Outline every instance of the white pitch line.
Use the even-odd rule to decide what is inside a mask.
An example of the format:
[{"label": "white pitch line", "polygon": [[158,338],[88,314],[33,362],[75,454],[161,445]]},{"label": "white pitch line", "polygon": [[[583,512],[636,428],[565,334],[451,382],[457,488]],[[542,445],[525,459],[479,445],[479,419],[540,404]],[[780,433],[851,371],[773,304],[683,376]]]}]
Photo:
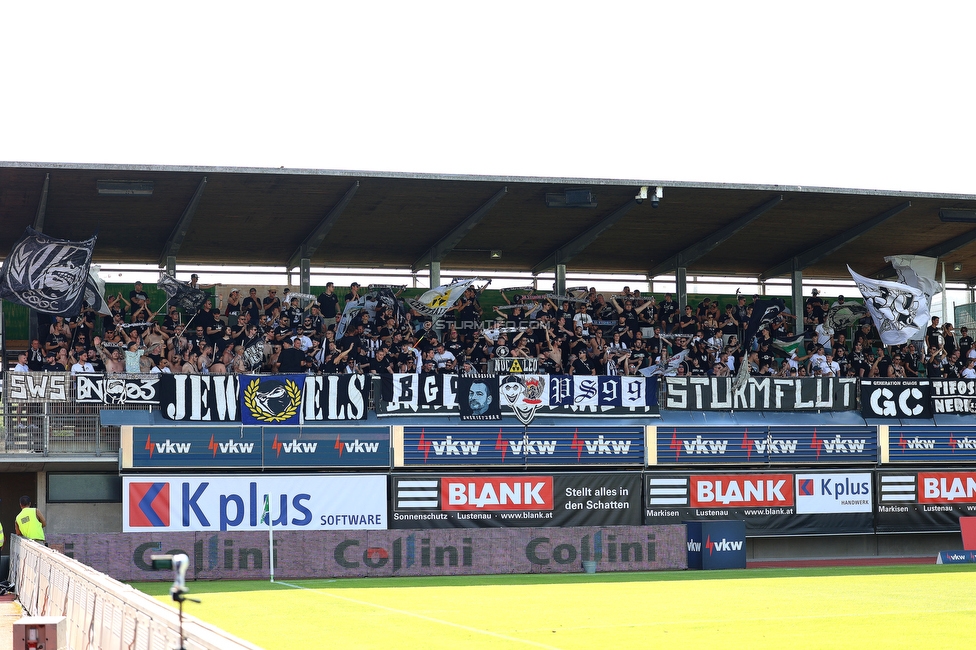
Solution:
[{"label": "white pitch line", "polygon": [[275,583],[298,589],[310,591],[314,593],[361,605],[381,609],[393,613],[404,615],[447,626],[500,639],[524,644],[549,650],[561,650],[560,648],[528,640],[497,633],[439,619],[408,611],[343,596],[289,583],[279,581]]}]

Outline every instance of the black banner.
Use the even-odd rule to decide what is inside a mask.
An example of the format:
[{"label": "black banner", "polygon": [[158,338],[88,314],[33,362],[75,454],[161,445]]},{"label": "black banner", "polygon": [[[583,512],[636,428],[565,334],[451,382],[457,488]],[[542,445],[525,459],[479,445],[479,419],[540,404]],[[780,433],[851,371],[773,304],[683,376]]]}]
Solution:
[{"label": "black banner", "polygon": [[976,414],[976,380],[966,379],[931,379],[931,397],[932,413],[937,414]]},{"label": "black banner", "polygon": [[729,473],[667,474],[645,473],[646,485],[644,523],[650,524],[737,519],[745,520],[747,533],[752,536],[773,536],[803,534],[841,534],[873,532],[872,473],[851,471],[830,473],[821,472]]},{"label": "black banner", "polygon": [[744,410],[789,411],[851,410],[856,408],[856,378],[799,378],[751,377],[746,384],[737,390],[733,386],[733,377],[667,377],[665,408],[676,410]]},{"label": "black banner", "polygon": [[347,374],[343,375],[324,375],[307,377],[304,385],[303,408],[303,418],[305,422],[331,420],[361,420],[366,419],[369,391],[369,380],[366,375],[356,374]]},{"label": "black banner", "polygon": [[211,422],[228,421],[242,421],[239,405],[239,381],[237,375],[161,374],[158,392],[163,417],[170,420]]},{"label": "black banner", "polygon": [[861,413],[864,418],[932,419],[930,379],[888,379],[872,378],[861,380]]},{"label": "black banner", "polygon": [[519,527],[639,525],[641,521],[641,473],[552,473],[496,475],[457,475],[401,474],[392,476],[390,528],[397,529]]},{"label": "black banner", "polygon": [[941,470],[929,471],[882,471],[877,473],[877,531],[886,533],[897,532],[949,532],[958,533],[960,529],[959,516],[976,516],[976,471]]},{"label": "black banner", "polygon": [[76,388],[76,401],[80,403],[123,404],[131,403],[148,404],[159,404],[159,398],[157,388],[161,375],[153,375],[144,377],[94,374],[79,374],[75,376]]},{"label": "black banner", "polygon": [[459,403],[460,419],[468,421],[501,420],[501,407],[499,399],[499,389],[497,377],[481,377],[459,376],[457,386],[457,390],[460,397]]}]

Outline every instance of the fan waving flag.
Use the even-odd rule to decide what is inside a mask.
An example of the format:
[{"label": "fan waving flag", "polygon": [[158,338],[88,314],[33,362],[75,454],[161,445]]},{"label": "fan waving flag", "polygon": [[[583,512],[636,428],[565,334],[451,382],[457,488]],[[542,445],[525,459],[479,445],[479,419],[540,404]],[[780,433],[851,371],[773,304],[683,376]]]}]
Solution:
[{"label": "fan waving flag", "polygon": [[421,315],[438,318],[442,316],[458,302],[467,288],[476,282],[482,281],[477,279],[458,281],[448,285],[444,285],[431,289],[415,299],[409,297],[406,302]]},{"label": "fan waving flag", "polygon": [[166,294],[171,305],[174,305],[188,312],[193,312],[199,309],[208,298],[208,294],[202,290],[194,287],[185,282],[180,281],[170,275],[165,273],[161,273],[157,283],[157,287],[163,290]]},{"label": "fan waving flag", "polygon": [[79,242],[53,238],[28,227],[4,261],[0,274],[0,297],[47,314],[73,316],[79,313],[85,296],[85,288],[96,237]]},{"label": "fan waving flag", "polygon": [[888,281],[873,280],[857,274],[848,265],[848,269],[865,301],[865,305],[873,320],[883,343],[887,345],[900,345],[917,338],[924,330],[929,320],[928,302],[925,295],[920,289],[904,284]]},{"label": "fan waving flag", "polygon": [[751,344],[753,339],[761,329],[769,329],[774,320],[785,310],[785,302],[779,298],[766,300],[759,300],[754,303],[752,315],[745,331],[744,339],[741,343],[748,348]]}]

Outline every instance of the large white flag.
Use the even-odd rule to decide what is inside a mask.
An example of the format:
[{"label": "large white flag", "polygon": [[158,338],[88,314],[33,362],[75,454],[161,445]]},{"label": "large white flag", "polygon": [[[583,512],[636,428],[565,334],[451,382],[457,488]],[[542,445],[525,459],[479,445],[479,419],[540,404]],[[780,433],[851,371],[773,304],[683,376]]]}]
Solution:
[{"label": "large white flag", "polygon": [[458,302],[467,288],[480,280],[476,279],[458,281],[451,284],[433,288],[414,299],[409,297],[406,301],[414,310],[423,315],[438,318],[442,316]]},{"label": "large white flag", "polygon": [[897,274],[899,282],[919,289],[930,298],[942,290],[940,283],[935,279],[938,268],[938,258],[914,255],[896,255],[884,257],[886,261],[891,263]]},{"label": "large white flag", "polygon": [[856,273],[848,265],[848,269],[865,301],[865,305],[871,315],[883,343],[887,345],[899,345],[915,339],[923,332],[929,320],[928,300],[922,290],[902,283],[869,279]]}]

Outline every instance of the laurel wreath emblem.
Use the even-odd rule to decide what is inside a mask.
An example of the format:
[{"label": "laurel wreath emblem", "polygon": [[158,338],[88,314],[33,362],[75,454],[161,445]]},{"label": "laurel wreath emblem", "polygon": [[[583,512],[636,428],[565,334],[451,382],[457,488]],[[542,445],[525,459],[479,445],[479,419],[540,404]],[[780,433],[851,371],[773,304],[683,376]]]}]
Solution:
[{"label": "laurel wreath emblem", "polygon": [[255,398],[260,387],[261,379],[255,379],[250,382],[244,392],[244,402],[250,413],[255,419],[264,422],[276,423],[285,421],[293,417],[298,411],[301,401],[301,390],[295,381],[286,379],[285,388],[290,400],[288,406],[279,414],[267,414],[259,409]]}]

